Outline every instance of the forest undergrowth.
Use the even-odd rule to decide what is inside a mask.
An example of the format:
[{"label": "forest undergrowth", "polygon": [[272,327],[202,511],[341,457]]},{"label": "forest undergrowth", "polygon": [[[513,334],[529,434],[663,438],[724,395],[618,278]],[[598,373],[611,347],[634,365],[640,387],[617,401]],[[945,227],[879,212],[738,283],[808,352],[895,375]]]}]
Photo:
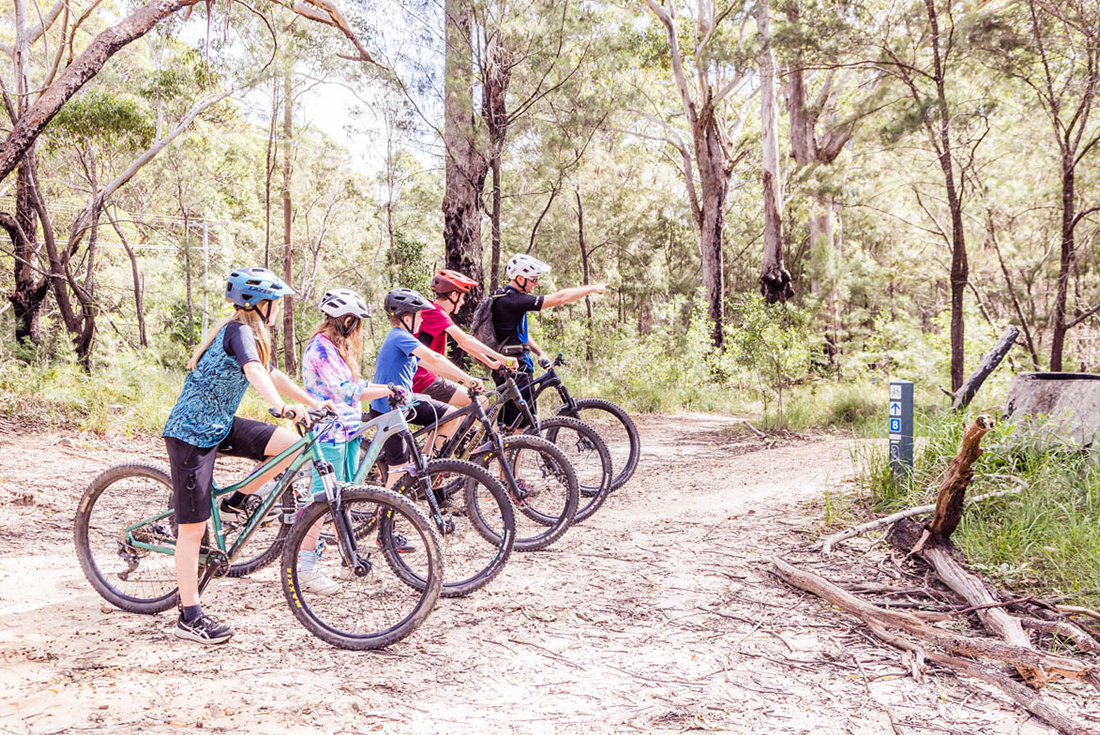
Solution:
[{"label": "forest undergrowth", "polygon": [[[974,477],[967,496],[1001,492],[1005,495],[969,505],[952,540],[974,568],[996,584],[1021,595],[1093,608],[1100,607],[1100,458],[1094,450],[1076,448],[1035,438],[1011,423],[1000,423],[983,439],[984,452],[974,466]],[[938,410],[918,416],[917,445],[912,483],[893,483],[887,448],[885,442],[861,442],[854,445],[853,456],[860,480],[859,494],[825,497],[824,525],[842,528],[869,516],[883,515],[906,508],[934,503],[941,478],[958,451],[964,425],[973,420],[976,410],[963,415]]]}]

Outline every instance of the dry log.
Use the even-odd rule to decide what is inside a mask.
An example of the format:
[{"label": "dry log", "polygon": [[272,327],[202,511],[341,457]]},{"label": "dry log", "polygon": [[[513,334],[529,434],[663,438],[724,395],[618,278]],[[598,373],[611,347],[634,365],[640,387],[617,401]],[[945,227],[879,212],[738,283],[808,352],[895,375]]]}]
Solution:
[{"label": "dry log", "polygon": [[[972,606],[985,628],[1010,644],[1026,648],[1032,648],[1030,636],[1024,630],[1019,619],[1011,615],[1002,607],[1005,603],[1000,600],[981,578],[966,570],[956,558],[952,545],[939,541],[938,535],[931,535],[934,542],[925,544],[918,552],[919,556],[931,566],[941,581],[968,602]],[[926,529],[911,520],[903,520],[896,523],[888,535],[889,541],[902,550],[911,549],[922,540],[928,538]],[[1048,681],[1047,674],[1039,667],[1025,665],[1016,667],[1020,674],[1033,686],[1040,687]]]},{"label": "dry log", "polygon": [[952,410],[957,411],[964,409],[969,403],[989,375],[993,372],[1010,350],[1020,331],[1014,326],[1009,326],[1004,331],[994,348],[982,358],[977,368],[956,392],[953,397]]},{"label": "dry log", "polygon": [[1044,671],[1048,680],[1058,677],[1088,682],[1100,692],[1100,670],[1074,659],[1047,653],[1035,649],[983,638],[972,638],[931,626],[906,613],[877,607],[860,599],[813,573],[799,569],[778,558],[771,559],[773,574],[794,586],[817,595],[837,606],[866,620],[874,620],[889,627],[899,629],[922,640],[925,644],[933,646],[951,654],[1002,661],[1017,667]]},{"label": "dry log", "polygon": [[1025,617],[1020,619],[1021,624],[1026,628],[1064,637],[1072,641],[1077,648],[1084,652],[1095,652],[1100,651],[1100,645],[1094,637],[1077,626],[1067,621],[1056,621],[1042,620],[1030,617]]},{"label": "dry log", "polygon": [[869,629],[880,639],[903,650],[908,651],[918,658],[924,657],[958,672],[978,679],[998,688],[1010,698],[1034,715],[1067,735],[1098,735],[1096,730],[1085,727],[1062,714],[1042,698],[1039,694],[991,669],[971,661],[931,651],[924,651],[917,643],[898,634],[894,634],[877,622],[867,621]]}]

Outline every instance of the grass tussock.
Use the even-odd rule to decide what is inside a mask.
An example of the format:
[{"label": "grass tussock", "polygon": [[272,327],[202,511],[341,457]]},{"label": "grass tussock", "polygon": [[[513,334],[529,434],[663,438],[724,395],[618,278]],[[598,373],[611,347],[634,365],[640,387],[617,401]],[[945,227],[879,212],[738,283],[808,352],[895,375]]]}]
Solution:
[{"label": "grass tussock", "polygon": [[[1092,607],[1100,607],[1100,456],[1096,451],[1070,448],[1032,440],[1010,424],[999,425],[983,439],[984,454],[974,465],[974,479],[968,491],[969,496],[1010,488],[1021,488],[1020,492],[969,506],[952,541],[965,553],[971,565],[1002,586],[1027,594],[1055,597]],[[918,423],[918,447],[912,485],[894,486],[885,443],[861,443],[853,452],[863,490],[874,512],[883,514],[902,508],[934,502],[940,479],[959,448],[964,422],[960,417],[946,415],[923,417]]]}]

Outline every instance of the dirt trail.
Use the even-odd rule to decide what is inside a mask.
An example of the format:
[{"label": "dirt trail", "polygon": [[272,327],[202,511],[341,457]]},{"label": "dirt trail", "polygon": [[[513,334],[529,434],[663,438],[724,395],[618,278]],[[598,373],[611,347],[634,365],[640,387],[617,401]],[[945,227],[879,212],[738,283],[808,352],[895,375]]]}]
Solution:
[{"label": "dirt trail", "polygon": [[[852,481],[847,441],[791,441],[761,452],[757,441],[735,433],[736,419],[706,415],[678,415],[640,420],[644,451],[638,474],[599,513],[545,553],[517,555],[490,588],[463,600],[443,600],[419,632],[382,653],[352,653],[331,648],[304,632],[286,609],[273,567],[244,580],[216,580],[205,604],[231,622],[239,634],[225,646],[210,650],[167,637],[173,617],[130,615],[107,605],[86,583],[73,553],[71,525],[77,499],[91,476],[115,460],[159,457],[159,442],[3,432],[0,441],[0,733],[233,731],[272,732],[597,732],[711,730],[736,733],[1049,732],[999,697],[941,676],[914,682],[895,653],[874,645],[844,617],[780,584],[767,574],[765,560],[773,554],[820,563],[806,547],[819,514],[810,503]],[[860,579],[858,569],[826,570],[837,581]],[[13,497],[33,492],[36,505],[13,504]]]}]

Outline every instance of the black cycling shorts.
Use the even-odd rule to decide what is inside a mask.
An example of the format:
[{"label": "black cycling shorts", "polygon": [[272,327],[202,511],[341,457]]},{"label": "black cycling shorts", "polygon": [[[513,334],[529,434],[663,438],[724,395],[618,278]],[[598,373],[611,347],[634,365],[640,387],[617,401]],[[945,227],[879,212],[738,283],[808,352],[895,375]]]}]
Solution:
[{"label": "black cycling shorts", "polygon": [[185,524],[206,522],[211,516],[211,494],[215,461],[217,453],[260,461],[266,458],[265,451],[272,435],[277,429],[275,425],[253,420],[235,417],[228,434],[218,445],[207,447],[198,447],[172,437],[164,437],[170,464],[173,489],[172,506],[175,510],[177,523]]},{"label": "black cycling shorts", "polygon": [[[448,404],[437,401],[424,394],[414,394],[414,398],[419,401],[416,406],[406,411],[406,419],[409,424],[417,426],[424,426],[434,423],[452,408]],[[409,457],[409,451],[404,438],[400,435],[393,435],[383,444],[382,459],[390,467],[394,467],[407,461]],[[369,415],[371,419],[384,414],[372,409]]]}]

